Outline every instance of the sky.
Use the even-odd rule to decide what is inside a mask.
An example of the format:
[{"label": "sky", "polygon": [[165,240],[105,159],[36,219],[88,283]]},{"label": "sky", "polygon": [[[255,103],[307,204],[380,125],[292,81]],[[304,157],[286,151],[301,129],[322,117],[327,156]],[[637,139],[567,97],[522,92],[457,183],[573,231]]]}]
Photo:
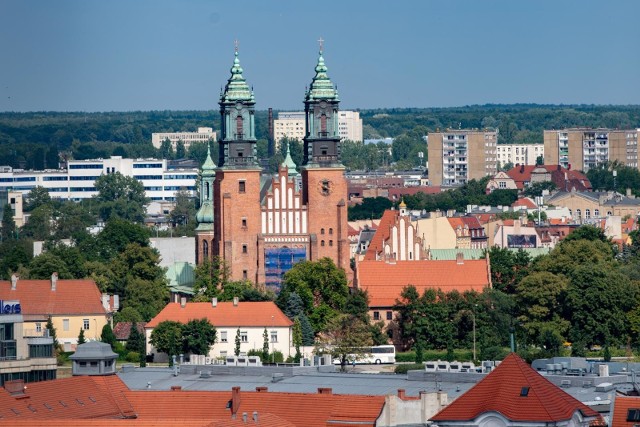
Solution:
[{"label": "sky", "polygon": [[230,76],[235,40],[239,40],[239,57],[248,83],[254,87],[257,109],[302,110],[305,88],[311,81],[318,54],[318,39],[324,39],[324,56],[332,81],[338,86],[342,109],[426,107],[448,107],[492,103],[585,104],[639,104],[640,86],[640,1],[634,0],[385,0],[253,0],[0,0],[0,111],[71,111],[216,110],[221,87]]}]

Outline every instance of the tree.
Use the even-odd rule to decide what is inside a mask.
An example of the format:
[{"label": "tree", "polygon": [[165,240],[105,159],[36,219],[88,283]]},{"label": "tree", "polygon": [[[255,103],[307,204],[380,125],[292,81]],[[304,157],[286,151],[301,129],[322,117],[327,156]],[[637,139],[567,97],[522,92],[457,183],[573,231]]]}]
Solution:
[{"label": "tree", "polygon": [[241,336],[240,328],[238,328],[236,332],[235,341],[234,355],[239,356],[240,354],[241,343],[241,339],[240,334]]},{"label": "tree", "polygon": [[300,348],[302,344],[302,327],[300,321],[300,319],[296,317],[294,323],[292,330],[292,342],[296,352],[294,358],[294,363],[299,363],[301,358],[301,353]]},{"label": "tree", "polygon": [[2,221],[2,226],[0,230],[0,237],[2,241],[14,239],[16,238],[16,227],[15,222],[13,218],[13,211],[10,204],[6,203],[4,206]]},{"label": "tree", "polygon": [[263,337],[262,360],[267,361],[268,360],[270,347],[268,331],[267,331],[266,327],[264,328]]},{"label": "tree", "polygon": [[307,316],[303,313],[298,316],[301,326],[302,336],[302,346],[309,346],[314,345],[315,337],[314,331],[312,326]]},{"label": "tree", "polygon": [[590,225],[582,225],[574,230],[566,236],[563,241],[568,242],[576,240],[583,240],[596,241],[609,242],[609,238],[605,234],[603,229]]},{"label": "tree", "polygon": [[170,215],[171,220],[174,225],[179,224],[184,227],[190,224],[193,229],[196,222],[195,217],[196,215],[195,200],[187,190],[180,190],[175,193],[175,206]]},{"label": "tree", "polygon": [[345,314],[340,314],[328,320],[325,328],[318,336],[318,342],[316,346],[316,352],[322,354],[331,354],[332,357],[340,361],[341,370],[345,370],[347,362],[354,362],[348,357],[355,357],[356,360],[362,359],[367,352],[366,347],[372,346],[372,341],[369,329],[366,324],[359,319],[353,316]]},{"label": "tree", "polygon": [[491,276],[493,287],[498,290],[511,294],[514,292],[515,286],[521,279],[527,275],[531,264],[531,257],[525,252],[521,250],[514,252],[507,249],[495,246],[488,250],[488,253],[491,264]]},{"label": "tree", "polygon": [[130,333],[125,345],[125,349],[130,352],[134,352],[140,354],[140,366],[142,367],[146,366],[146,352],[145,337],[143,333],[138,330],[137,322],[131,322]]},{"label": "tree", "polygon": [[80,345],[85,343],[86,342],[84,333],[84,329],[82,328],[80,328],[79,335],[77,339],[77,344]]},{"label": "tree", "polygon": [[52,206],[52,200],[47,189],[41,186],[36,186],[26,195],[24,203],[24,212],[30,212],[39,207],[45,205]]},{"label": "tree", "polygon": [[105,220],[112,218],[121,218],[129,221],[141,223],[144,219],[144,207],[149,201],[146,196],[144,188],[142,183],[133,177],[125,176],[118,172],[101,175],[95,182],[94,186],[98,192],[96,199],[100,204],[100,215]]},{"label": "tree", "polygon": [[57,271],[59,279],[73,279],[73,276],[69,270],[64,260],[54,254],[47,252],[43,252],[43,253],[33,258],[29,265],[29,279],[50,279],[53,273]]},{"label": "tree", "polygon": [[53,325],[51,316],[49,316],[46,323],[45,328],[48,332],[49,337],[52,338],[54,351],[57,354],[60,350],[60,345],[57,339],[57,333],[55,328]]},{"label": "tree", "polygon": [[159,149],[159,154],[161,158],[170,160],[174,158],[174,154],[172,144],[169,138],[165,138],[161,143],[161,145]]},{"label": "tree", "polygon": [[286,305],[283,311],[288,318],[292,320],[299,316],[299,315],[304,313],[304,307],[303,302],[300,296],[295,292],[290,292]]},{"label": "tree", "polygon": [[362,203],[351,206],[348,207],[348,217],[349,221],[353,221],[361,219],[377,219],[381,218],[385,210],[390,209],[393,205],[389,199],[385,197],[377,197],[373,198],[364,198]]},{"label": "tree", "polygon": [[114,316],[114,322],[142,322],[143,319],[139,312],[132,307],[124,307],[121,311],[117,312]]},{"label": "tree", "polygon": [[201,355],[208,355],[212,345],[216,342],[217,332],[215,327],[206,318],[189,320],[183,327],[183,344],[182,348],[185,353]]},{"label": "tree", "polygon": [[31,213],[29,220],[21,229],[23,235],[34,239],[35,240],[45,240],[50,238],[53,230],[52,225],[54,212],[52,206],[48,204],[44,204],[35,208]]},{"label": "tree", "polygon": [[[137,244],[142,247],[147,247],[151,244],[149,240],[150,234],[149,229],[141,225],[133,223],[123,219],[113,218],[107,222],[104,228],[98,235],[97,239],[92,239],[91,236],[82,236],[87,241],[77,241],[77,245],[83,249],[83,253],[95,253],[95,260],[107,261],[111,260],[120,253],[130,244]],[[92,259],[88,255],[87,259]],[[78,235],[75,240],[78,240]]]},{"label": "tree", "polygon": [[172,321],[164,321],[159,323],[157,327],[153,329],[150,338],[150,342],[159,352],[163,352],[167,354],[169,358],[169,366],[173,365],[172,357],[178,355],[183,347],[182,325],[178,322]]},{"label": "tree", "polygon": [[185,144],[182,140],[178,140],[176,146],[176,150],[175,155],[176,159],[184,159],[186,156]]},{"label": "tree", "polygon": [[101,333],[101,342],[106,343],[108,343],[111,347],[114,351],[117,341],[116,337],[109,323],[108,323],[103,326]]}]

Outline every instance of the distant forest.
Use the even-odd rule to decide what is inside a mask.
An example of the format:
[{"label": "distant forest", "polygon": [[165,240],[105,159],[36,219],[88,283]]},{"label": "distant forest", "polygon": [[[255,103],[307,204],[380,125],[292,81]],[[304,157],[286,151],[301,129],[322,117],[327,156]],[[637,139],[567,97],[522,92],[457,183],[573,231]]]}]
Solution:
[{"label": "distant forest", "polygon": [[[0,113],[0,164],[25,169],[57,168],[59,161],[66,159],[85,159],[120,155],[128,157],[151,157],[163,155],[152,147],[151,138],[152,132],[195,131],[197,127],[210,127],[220,130],[218,110],[206,111],[154,111],[86,113],[78,112],[58,112]],[[499,128],[499,143],[542,143],[542,130],[582,126],[587,127],[640,128],[640,106],[548,105],[516,104],[471,106],[450,108],[361,110],[365,138],[396,137],[392,158],[385,159],[384,147],[362,155],[357,146],[346,147],[351,151],[344,158],[346,167],[370,169],[382,166],[408,168],[419,164],[417,152],[426,150],[422,137],[428,132],[450,128]],[[267,111],[256,111],[257,137],[266,141],[268,130]]]}]

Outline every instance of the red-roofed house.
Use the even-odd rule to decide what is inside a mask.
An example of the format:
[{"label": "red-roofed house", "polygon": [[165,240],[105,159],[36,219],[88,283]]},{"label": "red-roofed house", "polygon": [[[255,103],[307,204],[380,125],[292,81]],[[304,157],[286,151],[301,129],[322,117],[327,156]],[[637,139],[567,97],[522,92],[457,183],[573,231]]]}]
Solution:
[{"label": "red-roofed house", "polygon": [[264,339],[263,334],[266,328],[269,336],[271,351],[281,351],[285,358],[292,354],[292,337],[291,333],[293,322],[272,302],[217,302],[215,299],[210,302],[169,303],[158,315],[145,325],[147,341],[147,353],[158,353],[149,342],[152,330],[160,323],[164,321],[175,321],[185,324],[190,320],[206,318],[217,329],[217,341],[212,347],[208,356],[213,357],[222,357],[234,354],[236,332],[240,330],[241,352],[246,353],[250,350],[263,348]]},{"label": "red-roofed house", "polygon": [[540,165],[536,166],[528,165],[518,165],[505,173],[515,182],[517,188],[521,190],[533,183],[540,182],[552,181],[558,190],[571,191],[574,189],[577,191],[590,191],[592,188],[589,179],[581,172],[564,168],[559,165]]},{"label": "red-roofed house", "polygon": [[[114,325],[113,332],[116,338],[116,340],[124,343],[128,340],[130,335],[133,322],[119,322]],[[147,322],[136,322],[136,327],[140,333],[144,335],[145,331],[144,328]]]},{"label": "red-roofed house", "polygon": [[477,384],[430,419],[439,427],[470,427],[474,426],[499,427],[516,426],[520,427],[548,425],[574,427],[582,426],[587,427],[593,422],[599,423],[602,419],[599,414],[550,382],[533,369],[515,353],[510,353],[499,366]]},{"label": "red-roofed house", "polygon": [[640,397],[634,396],[615,396],[612,407],[612,411],[610,419],[610,423],[611,427],[634,427],[640,423]]},{"label": "red-roofed house", "polygon": [[70,350],[76,344],[80,329],[84,329],[85,339],[99,339],[103,327],[107,323],[110,312],[105,306],[109,304],[108,300],[103,304],[103,298],[97,286],[93,280],[84,279],[76,280],[59,280],[55,272],[50,280],[21,280],[17,275],[13,275],[11,281],[0,281],[0,300],[19,300],[24,321],[24,329],[38,335],[43,333],[47,319],[51,317],[53,325],[56,329],[58,341]]},{"label": "red-roofed house", "polygon": [[384,320],[388,322],[393,319],[393,307],[399,298],[403,288],[408,285],[414,285],[421,295],[426,289],[440,289],[446,292],[456,290],[460,292],[471,290],[479,292],[491,285],[488,259],[474,260],[464,260],[460,253],[457,260],[430,260],[408,261],[385,262],[370,260],[361,261],[357,265],[354,285],[359,289],[368,291],[370,301],[369,308],[370,314],[374,320]]}]

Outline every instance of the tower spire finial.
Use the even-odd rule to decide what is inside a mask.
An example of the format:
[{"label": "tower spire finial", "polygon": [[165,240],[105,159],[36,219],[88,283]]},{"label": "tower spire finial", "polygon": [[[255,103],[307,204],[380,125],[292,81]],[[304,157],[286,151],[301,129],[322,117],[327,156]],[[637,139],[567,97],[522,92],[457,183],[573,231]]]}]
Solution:
[{"label": "tower spire finial", "polygon": [[239,42],[236,38],[234,41],[234,49],[235,53],[238,53],[239,46]]},{"label": "tower spire finial", "polygon": [[323,52],[323,49],[324,41],[321,36],[318,41],[319,43],[320,52]]}]

